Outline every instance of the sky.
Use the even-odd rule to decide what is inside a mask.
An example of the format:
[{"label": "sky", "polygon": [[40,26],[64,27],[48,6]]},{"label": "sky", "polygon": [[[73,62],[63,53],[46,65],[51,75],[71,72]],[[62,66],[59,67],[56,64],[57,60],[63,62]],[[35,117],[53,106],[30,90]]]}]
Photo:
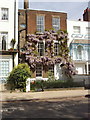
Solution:
[{"label": "sky", "polygon": [[[89,5],[89,1],[87,0],[66,0],[68,1],[64,0],[63,1],[61,0],[29,0],[29,8],[32,9],[37,9],[41,10],[54,11],[63,12],[67,13],[67,18],[70,20],[74,20],[83,19],[83,15],[84,11]],[[19,9],[22,9],[23,7],[23,1],[25,0],[19,0]]]}]

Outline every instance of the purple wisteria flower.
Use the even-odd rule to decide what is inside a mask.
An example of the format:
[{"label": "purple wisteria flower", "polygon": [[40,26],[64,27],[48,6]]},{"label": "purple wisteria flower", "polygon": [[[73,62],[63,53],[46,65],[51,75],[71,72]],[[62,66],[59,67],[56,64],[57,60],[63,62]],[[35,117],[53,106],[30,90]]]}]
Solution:
[{"label": "purple wisteria flower", "polygon": [[60,58],[56,58],[55,61],[55,63],[61,63],[62,59]]}]

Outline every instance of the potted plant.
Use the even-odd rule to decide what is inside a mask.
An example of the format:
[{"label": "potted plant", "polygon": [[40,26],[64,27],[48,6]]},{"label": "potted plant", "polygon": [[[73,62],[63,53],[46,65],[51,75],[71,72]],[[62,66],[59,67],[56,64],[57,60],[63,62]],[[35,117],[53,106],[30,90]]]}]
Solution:
[{"label": "potted plant", "polygon": [[11,40],[12,47],[13,49],[16,42],[16,40],[14,39]]}]

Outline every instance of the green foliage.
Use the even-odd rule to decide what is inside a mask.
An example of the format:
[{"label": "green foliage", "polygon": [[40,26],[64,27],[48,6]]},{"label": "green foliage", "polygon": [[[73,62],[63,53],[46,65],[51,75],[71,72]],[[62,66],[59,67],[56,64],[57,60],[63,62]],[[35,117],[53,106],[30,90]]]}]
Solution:
[{"label": "green foliage", "polygon": [[50,89],[55,88],[69,88],[76,87],[80,87],[84,86],[83,83],[75,82],[72,81],[74,80],[66,80],[68,81],[64,80],[66,81],[62,80],[55,80],[49,81],[49,80],[41,82],[43,81],[40,80],[36,80],[38,81],[33,81],[35,82],[31,83],[31,89],[33,90],[42,88],[41,87],[42,85],[44,89],[47,89],[52,88]]},{"label": "green foliage", "polygon": [[55,79],[54,74],[50,71],[48,71],[48,81],[54,81]]},{"label": "green foliage", "polygon": [[21,88],[24,92],[25,91],[26,85],[26,79],[31,76],[31,74],[29,66],[26,64],[19,64],[18,66],[13,69],[7,79],[7,86],[8,84],[11,90],[20,89],[21,91]]},{"label": "green foliage", "polygon": [[31,89],[34,90],[38,89],[42,89],[42,92],[45,86],[46,81],[41,80],[37,80],[32,82],[31,83]]}]

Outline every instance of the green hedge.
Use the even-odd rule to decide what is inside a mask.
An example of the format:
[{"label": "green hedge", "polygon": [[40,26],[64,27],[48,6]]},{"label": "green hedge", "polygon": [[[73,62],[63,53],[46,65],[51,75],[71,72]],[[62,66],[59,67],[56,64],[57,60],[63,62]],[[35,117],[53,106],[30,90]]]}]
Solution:
[{"label": "green hedge", "polygon": [[81,82],[74,82],[71,80],[64,81],[60,80],[48,81],[50,80],[45,81],[37,80],[38,81],[31,82],[31,90],[33,90],[38,89],[43,87],[44,89],[53,88],[65,88],[78,87],[82,87],[85,85]]}]

